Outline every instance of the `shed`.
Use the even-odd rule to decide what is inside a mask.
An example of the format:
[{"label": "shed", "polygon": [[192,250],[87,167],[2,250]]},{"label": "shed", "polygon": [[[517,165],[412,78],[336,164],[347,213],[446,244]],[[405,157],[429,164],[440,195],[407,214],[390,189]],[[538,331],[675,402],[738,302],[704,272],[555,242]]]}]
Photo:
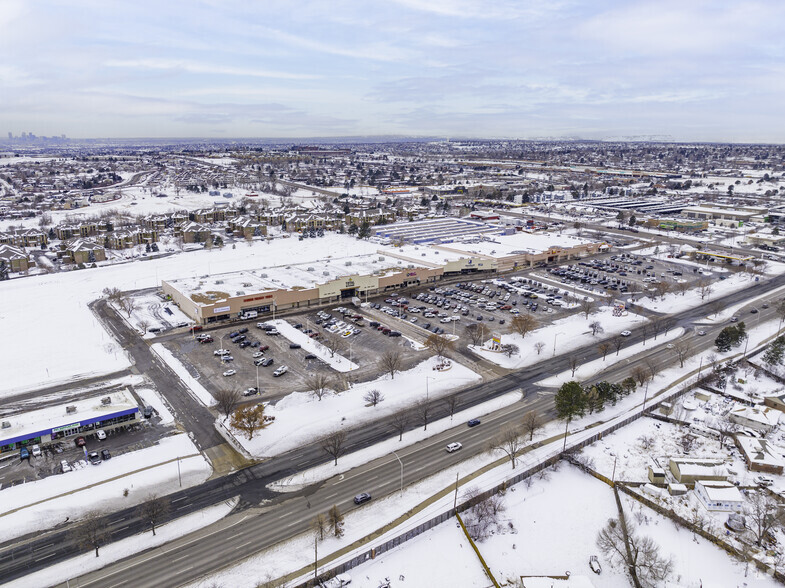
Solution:
[{"label": "shed", "polygon": [[651,483],[657,485],[666,485],[666,473],[664,469],[659,467],[648,466],[648,478]]},{"label": "shed", "polygon": [[670,483],[668,486],[669,493],[673,496],[679,496],[684,495],[689,491],[686,485],[678,483]]}]

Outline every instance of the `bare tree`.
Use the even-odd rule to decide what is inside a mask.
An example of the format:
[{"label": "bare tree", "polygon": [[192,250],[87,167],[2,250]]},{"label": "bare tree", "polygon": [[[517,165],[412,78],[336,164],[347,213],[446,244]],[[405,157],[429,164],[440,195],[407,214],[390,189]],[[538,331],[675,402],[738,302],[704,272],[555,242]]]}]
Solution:
[{"label": "bare tree", "polygon": [[111,302],[118,303],[122,296],[122,291],[116,287],[110,288],[104,288],[102,292]]},{"label": "bare tree", "polygon": [[139,505],[137,512],[139,518],[148,523],[154,536],[156,535],[156,528],[167,516],[171,509],[171,503],[165,498],[159,497],[153,494],[148,497],[146,501]]},{"label": "bare tree", "polygon": [[545,343],[540,341],[540,342],[535,343],[534,347],[537,353],[537,355],[540,355],[542,351],[543,351],[545,347]]},{"label": "bare tree", "polygon": [[500,521],[500,516],[506,509],[502,495],[497,493],[485,500],[477,501],[479,495],[479,490],[475,488],[470,488],[464,495],[465,502],[477,502],[465,511],[463,515],[464,524],[469,535],[474,541],[481,541],[487,538],[499,527]]},{"label": "bare tree", "polygon": [[122,296],[118,302],[118,306],[127,314],[127,318],[130,318],[133,313],[137,308],[135,300],[129,296]]},{"label": "bare tree", "polygon": [[659,297],[663,301],[665,297],[671,290],[671,284],[664,280],[660,280],[662,281],[657,282],[654,288],[655,295]]},{"label": "bare tree", "polygon": [[235,410],[232,414],[231,426],[247,434],[250,441],[255,432],[261,429],[265,426],[264,421],[264,404],[258,404],[256,405],[249,405],[243,406]]},{"label": "bare tree", "polygon": [[593,300],[586,297],[580,304],[581,309],[584,314],[586,319],[588,319],[590,314],[595,308],[595,303]]},{"label": "bare tree", "polygon": [[702,302],[706,297],[710,296],[713,291],[713,283],[706,279],[699,280],[697,285],[700,295]]},{"label": "bare tree", "polygon": [[522,420],[522,426],[524,433],[529,434],[531,442],[533,440],[533,436],[543,425],[543,421],[539,414],[533,410],[525,414]]},{"label": "bare tree", "polygon": [[685,359],[689,356],[692,350],[692,344],[687,340],[677,340],[673,345],[673,352],[678,358],[680,362],[680,367],[684,367],[684,363]]},{"label": "bare tree", "polygon": [[612,345],[608,342],[606,341],[601,343],[597,346],[598,350],[602,355],[603,361],[605,361],[607,354],[610,350]]},{"label": "bare tree", "polygon": [[448,396],[444,399],[444,403],[445,403],[448,409],[450,416],[451,421],[454,415],[455,410],[457,406],[458,400],[457,394],[453,394]]},{"label": "bare tree", "polygon": [[147,330],[150,326],[150,322],[146,319],[142,318],[137,321],[140,331],[140,335],[144,335],[147,331]]},{"label": "bare tree", "polygon": [[432,350],[440,358],[444,357],[445,353],[453,348],[453,343],[451,340],[444,336],[434,333],[429,336],[424,343],[426,347]]},{"label": "bare tree", "polygon": [[725,303],[721,300],[717,299],[712,301],[708,304],[708,308],[711,315],[716,317],[725,307]]},{"label": "bare tree", "polygon": [[241,397],[237,389],[219,388],[214,395],[216,406],[220,413],[224,415],[224,422],[232,414],[239,405],[241,401]]},{"label": "bare tree", "polygon": [[344,452],[344,445],[346,438],[346,433],[342,430],[337,430],[320,440],[320,444],[323,450],[334,459],[334,465],[337,466],[338,459]]},{"label": "bare tree", "polygon": [[498,452],[504,453],[510,460],[512,465],[512,469],[515,469],[518,452],[522,449],[524,442],[521,429],[513,425],[508,425],[502,429],[502,431],[490,441],[488,448],[491,453]]},{"label": "bare tree", "polygon": [[382,354],[379,360],[380,365],[385,373],[390,374],[392,380],[394,378],[395,374],[401,370],[402,362],[402,357],[400,351],[396,349],[391,349]]},{"label": "bare tree", "polygon": [[327,516],[329,528],[334,535],[334,536],[339,538],[343,536],[344,532],[344,518],[337,505],[333,505],[329,510]]},{"label": "bare tree", "polygon": [[482,345],[489,335],[489,330],[484,324],[478,323],[473,323],[464,328],[472,344],[476,346]]},{"label": "bare tree", "polygon": [[620,336],[616,336],[611,340],[616,352],[616,356],[618,356],[621,348],[622,348],[623,344],[623,340]]},{"label": "bare tree", "polygon": [[650,372],[645,367],[638,365],[633,368],[631,372],[631,376],[636,380],[639,386],[643,386],[647,382],[650,377]]},{"label": "bare tree", "polygon": [[687,292],[690,288],[690,284],[686,281],[677,281],[673,286],[675,291],[680,295],[685,296]]},{"label": "bare tree", "polygon": [[374,407],[378,404],[384,400],[384,395],[379,389],[373,389],[368,391],[364,394],[363,399],[369,404]]},{"label": "bare tree", "polygon": [[578,357],[574,355],[570,355],[572,356],[569,356],[569,363],[571,371],[571,377],[574,377],[576,371],[580,361]]},{"label": "bare tree", "polygon": [[334,357],[335,353],[341,351],[344,345],[343,340],[340,335],[336,333],[326,332],[322,343],[329,352],[330,353],[330,357]]},{"label": "bare tree", "polygon": [[517,345],[508,343],[501,346],[501,350],[508,358],[514,355],[519,354],[519,348]]},{"label": "bare tree", "polygon": [[424,425],[424,430],[427,430],[427,426],[433,410],[433,404],[428,400],[421,400],[416,404],[415,409],[419,422]]},{"label": "bare tree", "polygon": [[328,529],[328,519],[324,514],[320,513],[313,518],[311,522],[311,527],[320,541],[323,541],[326,533]]},{"label": "bare tree", "polygon": [[765,490],[761,489],[753,492],[748,492],[748,501],[745,511],[750,524],[748,526],[749,531],[757,546],[760,547],[767,536],[774,529],[782,525],[784,516],[778,504],[773,498],[769,496]]},{"label": "bare tree", "polygon": [[330,388],[332,381],[328,374],[316,372],[309,375],[306,379],[306,385],[311,395],[321,401],[324,396],[326,395]]},{"label": "bare tree", "polygon": [[656,377],[659,372],[659,367],[656,362],[652,357],[647,357],[644,359],[644,363],[649,374],[650,379],[652,380]]},{"label": "bare tree", "polygon": [[599,321],[594,321],[588,325],[591,331],[593,336],[595,336],[599,333],[603,333],[604,329]]},{"label": "bare tree", "polygon": [[626,529],[622,528],[624,524],[617,519],[610,519],[606,525],[599,532],[596,543],[600,550],[612,561],[617,561],[623,564],[631,578],[637,578],[642,588],[654,588],[664,585],[673,572],[673,562],[670,558],[666,559],[661,555],[659,547],[651,538],[644,536],[639,536],[632,527],[628,524]]},{"label": "bare tree", "polygon": [[655,341],[663,325],[662,319],[658,316],[654,316],[650,322],[653,332]]},{"label": "bare tree", "polygon": [[94,549],[96,557],[99,557],[99,548],[109,541],[110,535],[105,514],[97,510],[93,510],[86,513],[82,522],[74,530],[76,541],[81,548],[86,549]]},{"label": "bare tree", "polygon": [[715,420],[711,427],[719,432],[720,438],[720,448],[722,448],[726,438],[731,438],[739,431],[740,427],[738,424],[731,421],[725,416]]},{"label": "bare tree", "polygon": [[399,441],[402,441],[402,436],[406,429],[409,423],[411,416],[408,411],[400,411],[393,414],[391,418],[391,423],[393,428],[399,435]]},{"label": "bare tree", "polygon": [[518,334],[523,338],[530,332],[537,328],[538,324],[536,319],[530,314],[529,313],[521,315],[514,316],[511,322],[511,331]]}]

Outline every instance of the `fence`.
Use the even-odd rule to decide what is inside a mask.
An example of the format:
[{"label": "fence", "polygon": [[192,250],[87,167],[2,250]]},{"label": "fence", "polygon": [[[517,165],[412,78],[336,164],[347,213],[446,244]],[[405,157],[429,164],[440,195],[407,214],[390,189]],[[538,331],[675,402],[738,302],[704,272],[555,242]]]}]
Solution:
[{"label": "fence", "polygon": [[[604,435],[612,433],[646,415],[645,411],[641,411],[611,425],[583,440],[567,447],[565,452],[559,450],[553,455],[544,459],[539,463],[502,482],[489,490],[473,496],[470,500],[459,503],[457,507],[442,513],[406,532],[375,547],[369,549],[334,567],[319,575],[319,582],[323,580],[348,571],[373,558],[384,553],[413,538],[460,513],[486,500],[492,496],[554,465],[567,453],[577,451],[601,439]],[[684,394],[702,380],[697,380],[684,386],[665,397],[659,399],[650,406],[650,411],[663,402],[669,402]],[[318,585],[318,581],[311,579],[297,585],[296,588],[311,588]],[[598,479],[614,485],[603,476]]]}]

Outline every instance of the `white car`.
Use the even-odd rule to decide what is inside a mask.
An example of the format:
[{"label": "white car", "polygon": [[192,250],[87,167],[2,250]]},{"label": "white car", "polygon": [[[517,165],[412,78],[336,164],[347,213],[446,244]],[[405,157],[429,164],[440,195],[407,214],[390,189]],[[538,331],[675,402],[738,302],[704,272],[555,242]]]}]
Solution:
[{"label": "white car", "polygon": [[64,473],[72,471],[72,467],[69,464],[67,460],[62,460],[61,463],[61,468],[63,472]]},{"label": "white car", "polygon": [[774,480],[771,478],[767,476],[759,475],[761,476],[757,476],[754,480],[758,485],[763,486],[770,486],[774,484]]},{"label": "white car", "polygon": [[625,330],[620,333],[620,335],[623,337],[627,337],[631,336],[631,331],[627,330]]},{"label": "white car", "polygon": [[223,376],[226,377],[232,376],[236,374],[236,370],[231,369],[223,372]]},{"label": "white car", "polygon": [[449,454],[462,448],[462,444],[458,442],[454,442],[449,444],[446,446],[446,450]]},{"label": "white car", "polygon": [[277,377],[281,376],[287,372],[288,372],[288,366],[284,365],[282,365],[274,371],[273,376]]},{"label": "white car", "polygon": [[98,440],[105,440],[107,436],[104,430],[102,429],[100,429],[96,431],[96,435]]},{"label": "white car", "polygon": [[226,355],[230,354],[230,351],[226,349],[218,349],[213,352],[214,354],[214,356],[219,356]]},{"label": "white car", "polygon": [[264,353],[260,351],[256,351],[258,352],[253,353],[253,358],[260,358],[264,356]]}]

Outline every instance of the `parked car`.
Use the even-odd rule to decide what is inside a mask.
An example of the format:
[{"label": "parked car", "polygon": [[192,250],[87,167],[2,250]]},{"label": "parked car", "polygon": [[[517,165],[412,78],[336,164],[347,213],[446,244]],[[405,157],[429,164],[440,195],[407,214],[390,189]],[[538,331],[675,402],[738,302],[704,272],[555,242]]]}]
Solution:
[{"label": "parked car", "polygon": [[262,359],[259,365],[264,366],[262,367],[267,367],[273,364],[273,359],[271,358],[265,358],[263,359]]},{"label": "parked car", "polygon": [[767,476],[759,475],[754,480],[758,485],[767,487],[773,485],[775,481],[771,478]]},{"label": "parked car", "polygon": [[454,442],[449,444],[446,446],[446,451],[449,453],[460,450],[462,448],[462,444],[458,442]]},{"label": "parked car", "polygon": [[84,437],[80,436],[75,439],[75,445],[79,447],[83,447],[86,445],[86,441]]},{"label": "parked car", "polygon": [[283,365],[281,366],[280,366],[274,371],[273,376],[275,377],[279,377],[283,375],[287,372],[288,372],[288,367],[289,366]]},{"label": "parked car", "polygon": [[111,455],[108,449],[104,449],[102,450],[101,451],[101,459],[105,461],[111,459]]},{"label": "parked car", "polygon": [[40,446],[37,444],[35,444],[30,447],[30,451],[33,457],[40,457],[42,454]]},{"label": "parked car", "polygon": [[29,450],[25,447],[20,448],[20,461],[23,460],[29,460],[30,458],[30,454]]},{"label": "parked car", "polygon": [[104,430],[102,429],[100,429],[96,431],[96,436],[98,440],[105,440],[107,436]]},{"label": "parked car", "polygon": [[253,396],[259,394],[259,391],[257,387],[252,387],[247,389],[243,392],[243,396]]},{"label": "parked car", "polygon": [[301,345],[297,343],[290,343],[289,346],[290,349],[297,349],[301,348]]},{"label": "parked car", "polygon": [[148,419],[152,418],[153,414],[153,407],[149,405],[146,405],[143,410],[143,414],[144,418]]},{"label": "parked car", "polygon": [[226,377],[232,376],[236,374],[236,370],[231,369],[223,372],[223,376]]},{"label": "parked car", "polygon": [[73,470],[67,461],[68,460],[62,460],[60,463],[61,468],[63,473],[69,472]]},{"label": "parked car", "polygon": [[304,358],[307,360],[310,360],[317,359],[317,357],[315,354],[309,353],[310,354],[306,354]]},{"label": "parked car", "polygon": [[98,452],[91,452],[88,456],[89,461],[93,465],[99,465],[102,461],[100,456]]},{"label": "parked car", "polygon": [[354,497],[354,503],[358,505],[362,504],[371,500],[372,496],[368,493],[361,493]]},{"label": "parked car", "polygon": [[254,358],[260,358],[264,356],[263,352],[259,351],[255,352],[254,352],[252,356]]}]

